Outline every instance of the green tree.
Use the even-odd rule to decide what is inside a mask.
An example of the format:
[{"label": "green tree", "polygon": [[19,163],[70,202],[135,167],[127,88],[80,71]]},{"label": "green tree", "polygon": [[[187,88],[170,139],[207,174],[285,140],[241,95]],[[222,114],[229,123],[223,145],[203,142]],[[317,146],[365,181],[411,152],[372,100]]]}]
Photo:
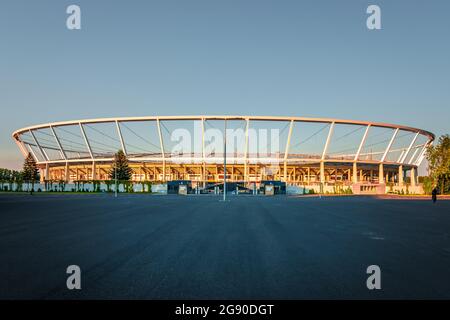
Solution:
[{"label": "green tree", "polygon": [[[10,170],[5,168],[0,168],[0,190],[3,191],[13,191],[13,185],[16,184],[16,190],[21,188],[22,178],[22,173],[18,171],[14,170]],[[9,186],[5,186],[6,183]]]},{"label": "green tree", "polygon": [[10,170],[4,168],[0,168],[0,182],[2,192],[4,188],[4,186],[3,188],[4,183],[9,183],[11,178],[11,174]]},{"label": "green tree", "polygon": [[34,184],[39,178],[39,173],[36,162],[31,154],[29,153],[24,162],[22,174],[22,178],[26,183],[31,184],[30,194],[33,194]]},{"label": "green tree", "polygon": [[20,191],[22,187],[23,177],[22,172],[14,170],[13,171],[12,169],[11,174],[9,181],[9,190],[12,191],[13,191],[13,185],[15,184],[16,186],[15,190],[18,191]]},{"label": "green tree", "polygon": [[122,150],[119,150],[115,155],[109,175],[112,180],[116,180],[123,182],[129,181],[131,179],[133,171],[132,170],[129,166],[127,158],[125,154]]},{"label": "green tree", "polygon": [[433,146],[433,145],[428,146],[427,151],[427,158],[430,172],[430,176],[433,180],[435,186],[439,187],[440,191],[442,194],[450,192],[450,136],[447,134],[440,137],[437,145]]},{"label": "green tree", "polygon": [[419,183],[421,183],[423,187],[425,194],[430,194],[432,193],[433,185],[433,180],[432,178],[428,176],[423,176],[425,177],[419,177]]}]

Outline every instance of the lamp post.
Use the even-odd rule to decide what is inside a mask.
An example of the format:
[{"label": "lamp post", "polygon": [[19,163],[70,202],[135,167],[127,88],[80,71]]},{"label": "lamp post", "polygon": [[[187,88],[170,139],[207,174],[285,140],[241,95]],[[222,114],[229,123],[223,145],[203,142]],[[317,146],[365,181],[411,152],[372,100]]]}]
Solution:
[{"label": "lamp post", "polygon": [[225,117],[224,124],[224,186],[223,201],[226,201],[226,174],[227,176],[226,167],[226,139],[227,121]]},{"label": "lamp post", "polygon": [[115,169],[115,196],[117,199],[117,187],[118,189],[117,180],[117,162],[116,160],[114,171]]}]

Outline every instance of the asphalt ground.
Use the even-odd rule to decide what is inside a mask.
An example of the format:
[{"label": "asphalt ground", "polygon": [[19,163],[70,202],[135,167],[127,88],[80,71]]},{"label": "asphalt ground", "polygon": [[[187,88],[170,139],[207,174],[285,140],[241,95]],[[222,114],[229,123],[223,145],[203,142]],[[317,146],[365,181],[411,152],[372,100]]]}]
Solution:
[{"label": "asphalt ground", "polygon": [[[404,200],[378,199],[367,197],[344,197],[230,196],[227,202],[220,201],[220,197],[204,195],[196,196],[122,194],[116,199],[110,194],[66,195],[37,194],[33,195],[0,194],[0,299],[245,299],[433,299],[450,298],[450,201]],[[81,269],[81,290],[68,290],[66,286],[66,267],[77,264]],[[381,290],[367,290],[368,265],[378,265],[381,270]]]}]

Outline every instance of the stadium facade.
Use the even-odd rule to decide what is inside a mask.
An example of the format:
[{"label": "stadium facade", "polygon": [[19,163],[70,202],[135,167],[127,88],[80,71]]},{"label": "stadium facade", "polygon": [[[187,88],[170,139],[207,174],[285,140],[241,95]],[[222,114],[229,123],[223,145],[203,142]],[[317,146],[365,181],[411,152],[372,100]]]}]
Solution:
[{"label": "stadium facade", "polygon": [[156,116],[148,117],[107,118],[49,123],[27,127],[14,132],[12,137],[25,157],[31,153],[40,168],[42,180],[71,182],[78,181],[108,180],[114,153],[123,149],[133,170],[133,181],[165,182],[175,180],[190,180],[193,185],[201,188],[224,181],[224,157],[227,165],[227,181],[237,182],[249,187],[257,185],[266,180],[277,180],[285,182],[289,186],[304,186],[323,191],[346,187],[352,188],[354,193],[383,193],[393,189],[409,188],[411,192],[418,192],[417,169],[425,157],[426,147],[432,143],[435,137],[431,132],[406,126],[385,123],[319,118],[251,116]]}]

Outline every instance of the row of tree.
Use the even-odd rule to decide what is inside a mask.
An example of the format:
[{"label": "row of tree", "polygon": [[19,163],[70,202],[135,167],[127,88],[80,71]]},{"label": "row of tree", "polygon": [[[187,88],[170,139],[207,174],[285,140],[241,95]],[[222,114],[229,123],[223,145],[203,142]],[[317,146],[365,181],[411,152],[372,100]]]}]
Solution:
[{"label": "row of tree", "polygon": [[6,168],[0,168],[0,184],[3,186],[5,183],[11,185],[14,183],[23,183],[22,172],[14,170],[4,169]]},{"label": "row of tree", "polygon": [[[40,180],[39,172],[37,164],[35,160],[31,154],[28,154],[24,162],[22,171],[19,171],[0,168],[0,182],[3,190],[3,184],[9,184],[9,190],[12,190],[12,184],[21,185],[24,183],[31,185],[31,189],[29,186],[30,193],[32,193],[36,182]],[[110,179],[122,182],[125,181],[130,181],[132,176],[132,170],[129,165],[125,153],[120,149],[115,155],[113,163],[109,173]]]},{"label": "row of tree", "polygon": [[23,169],[22,171],[11,170],[2,168],[0,168],[0,181],[2,188],[5,183],[9,184],[9,190],[12,190],[12,185],[15,184],[20,186],[24,183],[31,184],[30,192],[32,193],[34,187],[34,183],[39,180],[39,171],[36,163],[34,159],[29,153],[24,162]]},{"label": "row of tree", "polygon": [[441,194],[446,194],[450,193],[450,137],[448,134],[440,137],[437,144],[428,147],[427,152],[427,156],[429,172],[429,182],[432,188],[436,187]]}]

